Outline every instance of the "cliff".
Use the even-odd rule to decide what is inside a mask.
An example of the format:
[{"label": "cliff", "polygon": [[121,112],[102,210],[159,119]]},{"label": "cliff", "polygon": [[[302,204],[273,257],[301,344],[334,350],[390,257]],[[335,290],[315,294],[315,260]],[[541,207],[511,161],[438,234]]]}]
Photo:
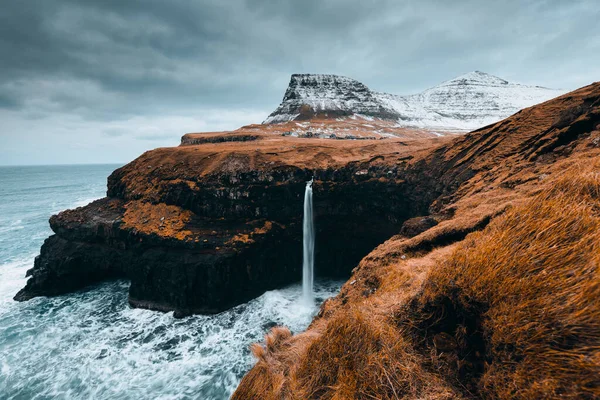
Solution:
[{"label": "cliff", "polygon": [[600,187],[598,176],[600,149],[600,82],[523,111],[504,121],[447,142],[411,162],[404,173],[414,172],[410,182],[435,182],[429,189],[437,190],[428,210],[432,215],[407,219],[400,232],[362,258],[338,296],[326,302],[307,331],[293,336],[284,327],[274,328],[265,338],[265,342],[252,347],[258,362],[242,381],[233,399],[369,398],[390,399],[521,398],[525,399],[554,398],[591,399],[600,397],[600,294],[598,262]]},{"label": "cliff", "polygon": [[[447,137],[428,139],[416,135],[403,139],[361,135],[368,131],[354,127],[360,140],[340,140],[343,135],[323,139],[308,134],[293,136],[261,126],[249,126],[233,132],[185,135],[181,147],[152,150],[109,176],[107,198],[52,217],[49,224],[56,234],[47,239],[31,271],[27,286],[15,297],[19,300],[68,292],[100,280],[127,276],[131,281],[130,304],[160,310],[174,310],[179,314],[216,312],[298,279],[301,253],[300,248],[303,182],[315,177],[315,215],[319,220],[317,236],[317,269],[327,276],[348,276],[353,267],[376,246],[398,232],[406,220],[429,215],[429,224],[437,224],[433,231],[452,225],[445,220],[460,214],[461,208],[489,209],[484,216],[470,218],[463,228],[451,228],[448,237],[461,236],[478,227],[529,186],[525,184],[549,173],[544,165],[569,153],[582,134],[593,128],[595,115],[588,112],[589,103],[571,95],[521,112],[511,118],[483,130],[454,139]],[[423,224],[419,219],[408,222],[403,231],[419,231]],[[488,206],[497,192],[502,200],[501,205]]]},{"label": "cliff", "polygon": [[244,134],[234,133],[185,135],[182,146],[151,151],[113,173],[108,179],[107,197],[75,210],[67,210],[51,218],[50,224],[55,234],[46,240],[32,270],[27,285],[15,298],[23,301],[36,296],[66,293],[101,280],[123,277],[131,280],[129,301],[134,306],[166,311],[173,310],[179,315],[218,312],[257,296],[266,291],[297,281],[300,277],[302,200],[305,182],[314,177],[318,185],[315,189],[315,214],[320,220],[318,235],[327,245],[319,246],[317,267],[324,276],[347,276],[355,264],[374,247],[396,232],[403,220],[412,214],[424,212],[424,203],[397,174],[405,162],[442,139],[403,140],[395,139],[338,140],[281,136],[265,133]]}]

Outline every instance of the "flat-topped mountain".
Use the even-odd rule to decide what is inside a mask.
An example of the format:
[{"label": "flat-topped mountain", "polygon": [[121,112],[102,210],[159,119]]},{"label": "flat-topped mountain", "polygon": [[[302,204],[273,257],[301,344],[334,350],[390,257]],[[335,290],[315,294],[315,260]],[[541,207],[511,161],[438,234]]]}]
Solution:
[{"label": "flat-topped mountain", "polygon": [[281,104],[265,121],[265,123],[277,123],[295,120],[307,120],[316,117],[325,117],[336,118],[355,115],[397,121],[398,126],[437,130],[453,130],[466,131],[476,129],[503,119],[524,108],[546,101],[563,93],[565,91],[534,86],[513,83],[486,73],[474,71],[442,83],[418,94],[403,96],[373,91],[363,84],[353,79],[335,75],[305,74],[293,74]]},{"label": "flat-topped mountain", "polygon": [[342,116],[361,115],[386,119],[396,119],[400,117],[395,109],[382,103],[375,92],[371,91],[367,86],[353,79],[344,76],[321,74],[293,74],[281,104],[274,112],[270,114],[265,123],[276,123],[294,120],[306,120],[318,116],[338,117]]}]

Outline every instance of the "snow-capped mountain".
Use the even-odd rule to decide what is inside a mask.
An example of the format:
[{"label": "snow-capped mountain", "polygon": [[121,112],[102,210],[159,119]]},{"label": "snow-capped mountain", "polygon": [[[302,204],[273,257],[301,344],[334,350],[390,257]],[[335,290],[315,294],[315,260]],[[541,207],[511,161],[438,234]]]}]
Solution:
[{"label": "snow-capped mountain", "polygon": [[564,91],[535,86],[516,84],[482,72],[475,71],[442,83],[419,94],[403,96],[371,91],[363,84],[353,79],[334,75],[300,74],[293,75],[281,105],[266,119],[264,123],[274,123],[311,118],[315,116],[332,117],[359,115],[391,120],[397,120],[398,126],[445,130],[472,130],[501,120],[524,108],[540,103],[560,95]]},{"label": "snow-capped mountain", "polygon": [[365,85],[353,79],[343,76],[319,74],[293,74],[281,104],[263,123],[275,123],[296,120],[309,119],[315,115],[326,115],[330,117],[349,116],[355,114],[359,114],[386,119],[396,119],[398,116],[394,109],[385,106],[377,97],[377,93],[373,92]]}]

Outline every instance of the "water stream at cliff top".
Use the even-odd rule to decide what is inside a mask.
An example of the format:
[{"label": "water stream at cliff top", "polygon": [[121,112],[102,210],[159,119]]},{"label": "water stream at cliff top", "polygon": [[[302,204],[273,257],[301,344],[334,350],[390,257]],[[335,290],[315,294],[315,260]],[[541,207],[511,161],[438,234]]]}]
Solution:
[{"label": "water stream at cliff top", "polygon": [[52,233],[48,225],[48,216],[61,210],[83,205],[105,194],[106,178],[117,165],[90,166],[22,167],[0,167],[0,399],[7,399],[220,399],[228,398],[245,372],[252,366],[253,360],[248,348],[249,344],[258,340],[274,325],[285,325],[295,332],[305,329],[321,302],[338,292],[341,282],[315,280],[314,289],[315,307],[302,306],[302,288],[300,284],[268,292],[258,298],[217,315],[175,319],[172,314],[132,308],[127,305],[128,281],[107,282],[72,294],[51,298],[38,298],[22,303],[13,302],[12,297],[26,283],[25,272],[31,267],[44,239]]},{"label": "water stream at cliff top", "polygon": [[313,291],[314,281],[314,256],[315,236],[313,214],[313,195],[312,191],[313,179],[306,183],[304,202],[303,225],[303,276],[302,283],[303,301],[305,305],[309,306],[314,303],[314,295]]}]

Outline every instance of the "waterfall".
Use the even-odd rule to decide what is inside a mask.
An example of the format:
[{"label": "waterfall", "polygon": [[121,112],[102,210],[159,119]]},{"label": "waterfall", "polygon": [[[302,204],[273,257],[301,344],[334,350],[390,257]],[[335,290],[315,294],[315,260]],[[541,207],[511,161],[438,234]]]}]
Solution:
[{"label": "waterfall", "polygon": [[313,302],[314,265],[314,248],[315,240],[313,214],[312,189],[313,178],[306,185],[304,201],[303,228],[303,278],[302,283],[303,295],[303,299],[306,304],[312,304]]}]

